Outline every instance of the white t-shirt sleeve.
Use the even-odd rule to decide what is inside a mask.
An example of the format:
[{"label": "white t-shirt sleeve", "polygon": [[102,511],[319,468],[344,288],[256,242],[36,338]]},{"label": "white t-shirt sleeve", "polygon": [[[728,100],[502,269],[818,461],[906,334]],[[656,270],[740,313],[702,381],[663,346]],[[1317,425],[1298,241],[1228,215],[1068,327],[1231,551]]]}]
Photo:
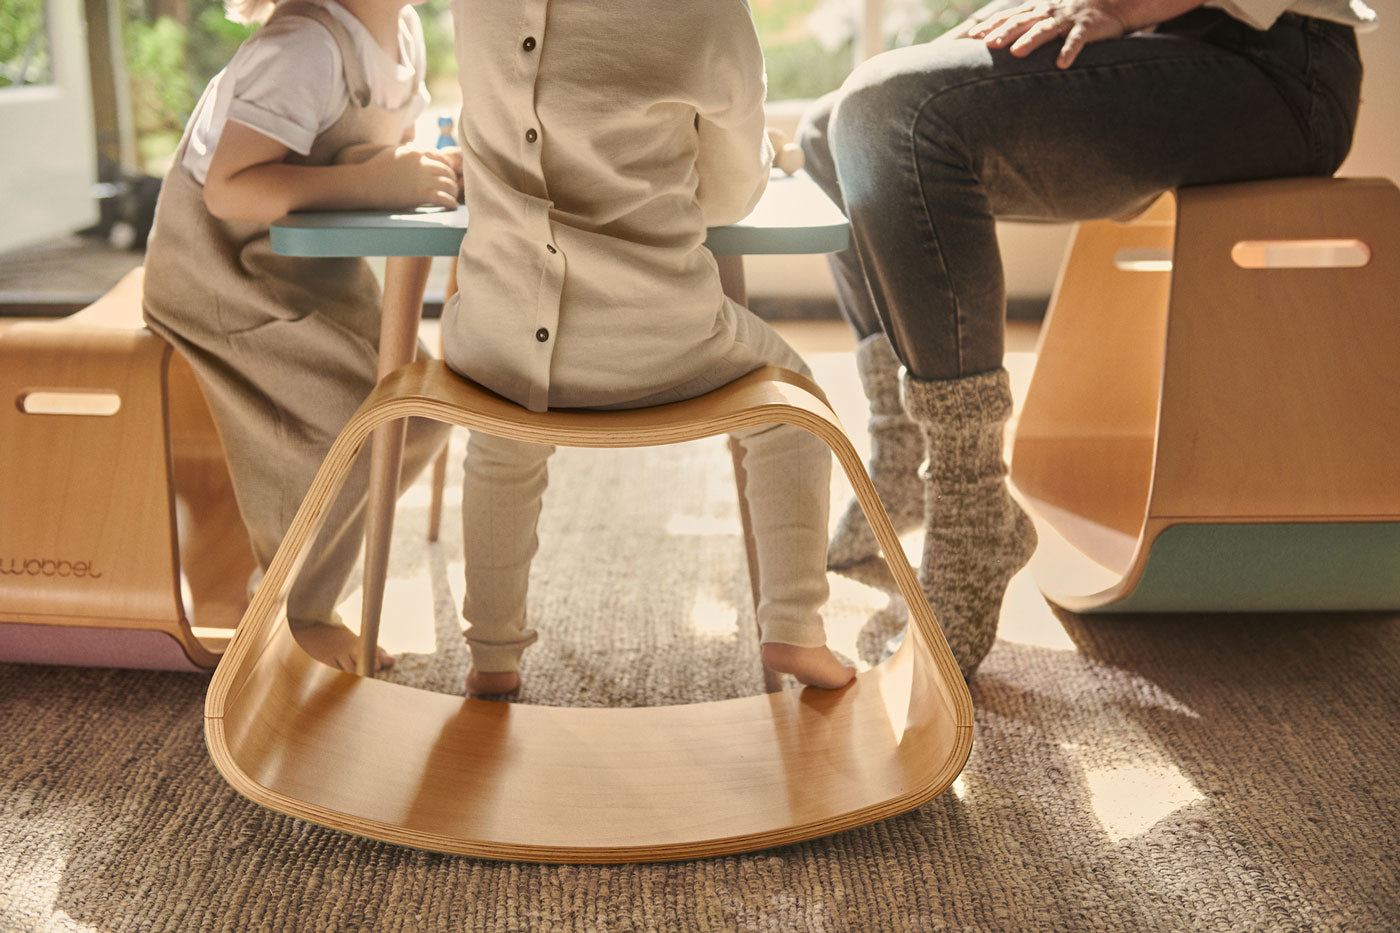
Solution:
[{"label": "white t-shirt sleeve", "polygon": [[411,67],[415,74],[422,78],[426,72],[426,45],[421,20],[416,10],[412,6],[404,8],[402,15]]},{"label": "white t-shirt sleeve", "polygon": [[1256,29],[1268,30],[1283,12],[1292,12],[1354,26],[1359,33],[1375,28],[1376,14],[1363,0],[1206,0],[1204,6],[1219,9]]},{"label": "white t-shirt sleeve", "polygon": [[303,156],[309,153],[316,137],[336,122],[347,103],[340,52],[332,36],[323,26],[307,18],[290,16],[271,23],[243,45],[229,66],[223,80],[234,82],[226,119],[237,121],[277,141]]},{"label": "white t-shirt sleeve", "polygon": [[430,101],[430,97],[425,81],[427,71],[426,58],[426,46],[420,18],[416,10],[409,5],[402,10],[404,41],[404,57],[411,66],[415,79],[410,105],[404,113],[404,125],[406,131],[411,131],[417,119],[427,107]]},{"label": "white t-shirt sleeve", "polygon": [[1218,9],[1258,30],[1268,30],[1281,14],[1286,11],[1294,4],[1295,0],[1208,0],[1202,5]]}]

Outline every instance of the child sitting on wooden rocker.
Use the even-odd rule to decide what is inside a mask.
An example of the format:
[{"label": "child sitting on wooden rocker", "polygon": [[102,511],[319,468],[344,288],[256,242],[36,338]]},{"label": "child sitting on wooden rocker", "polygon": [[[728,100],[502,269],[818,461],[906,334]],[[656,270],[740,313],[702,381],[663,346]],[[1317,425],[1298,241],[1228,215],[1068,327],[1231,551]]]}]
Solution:
[{"label": "child sitting on wooden rocker", "polygon": [[[457,57],[464,102],[462,125],[464,196],[472,215],[456,267],[460,293],[444,308],[444,358],[453,369],[532,410],[560,407],[630,408],[696,397],[768,363],[806,372],[802,359],[764,322],[723,294],[715,259],[703,245],[708,227],[738,222],[754,207],[767,183],[773,153],[764,128],[765,67],[750,13],[744,0],[548,3],[544,0],[456,0]],[[828,650],[821,611],[829,593],[825,573],[831,454],[821,441],[794,426],[767,426],[739,432],[762,586],[758,615],[764,663],[809,685],[836,689],[855,675]],[[471,432],[463,497],[467,638],[473,658],[465,692],[490,696],[519,688],[519,658],[536,637],[526,618],[526,590],[551,447]]]}]

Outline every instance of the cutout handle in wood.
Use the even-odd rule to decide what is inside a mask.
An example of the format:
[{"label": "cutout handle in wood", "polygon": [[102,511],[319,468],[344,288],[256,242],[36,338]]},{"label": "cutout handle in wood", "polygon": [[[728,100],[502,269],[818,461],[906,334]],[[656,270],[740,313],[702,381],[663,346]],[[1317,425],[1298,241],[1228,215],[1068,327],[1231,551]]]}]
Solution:
[{"label": "cutout handle in wood", "polygon": [[1270,239],[1242,240],[1235,243],[1231,250],[1231,258],[1238,267],[1246,269],[1289,269],[1362,268],[1371,261],[1371,248],[1359,239],[1335,239]]},{"label": "cutout handle in wood", "polygon": [[75,389],[51,389],[47,390],[29,390],[22,393],[16,398],[16,406],[21,413],[36,415],[60,415],[109,417],[116,414],[121,408],[121,397],[114,391]]}]

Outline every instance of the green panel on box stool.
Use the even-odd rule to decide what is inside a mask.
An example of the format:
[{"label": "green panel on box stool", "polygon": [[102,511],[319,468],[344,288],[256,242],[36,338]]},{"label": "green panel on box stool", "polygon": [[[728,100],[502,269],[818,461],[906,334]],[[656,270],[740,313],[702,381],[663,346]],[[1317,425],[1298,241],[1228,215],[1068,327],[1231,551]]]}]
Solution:
[{"label": "green panel on box stool", "polygon": [[1366,611],[1400,609],[1400,522],[1346,523],[1182,524],[1169,527],[1155,539],[1138,586],[1123,599],[1090,612]]}]

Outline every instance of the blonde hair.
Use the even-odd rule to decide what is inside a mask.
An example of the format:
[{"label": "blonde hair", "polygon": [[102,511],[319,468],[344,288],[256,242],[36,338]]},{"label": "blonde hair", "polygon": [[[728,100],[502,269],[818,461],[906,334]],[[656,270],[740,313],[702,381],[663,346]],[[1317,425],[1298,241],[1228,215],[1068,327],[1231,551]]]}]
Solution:
[{"label": "blonde hair", "polygon": [[266,21],[275,7],[277,0],[224,0],[226,16],[229,20],[247,25],[260,24]]}]

